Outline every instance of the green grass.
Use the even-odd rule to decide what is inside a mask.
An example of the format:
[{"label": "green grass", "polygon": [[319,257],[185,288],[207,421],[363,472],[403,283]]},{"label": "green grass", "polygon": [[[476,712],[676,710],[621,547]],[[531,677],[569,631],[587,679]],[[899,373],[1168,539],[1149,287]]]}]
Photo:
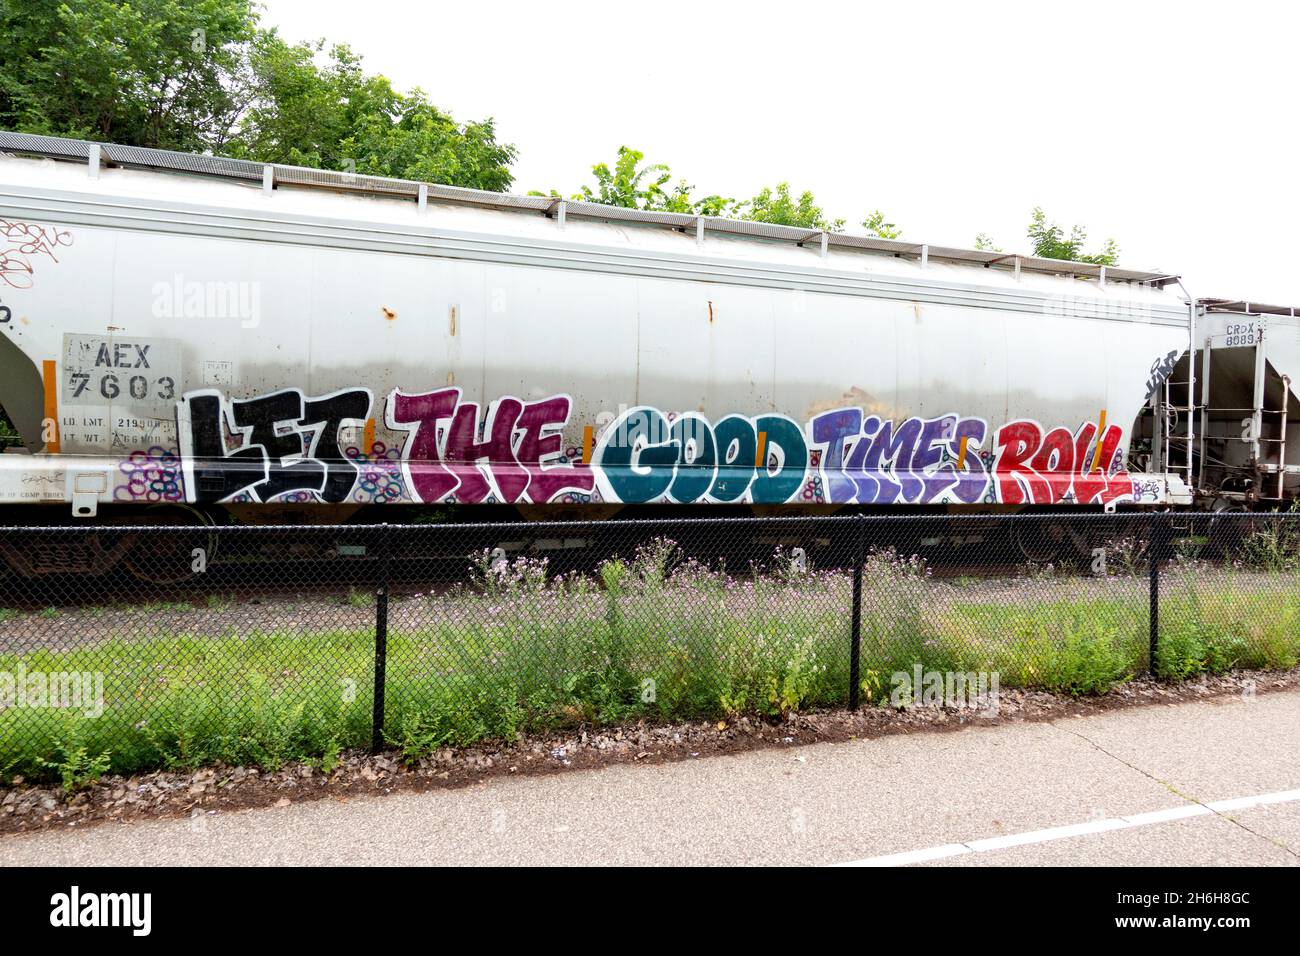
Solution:
[{"label": "green grass", "polygon": [[352,608],[365,608],[373,605],[374,601],[374,595],[370,593],[350,588],[348,593],[345,598],[345,603]]},{"label": "green grass", "polygon": [[[342,681],[350,679],[367,692],[373,664],[373,635],[321,634],[308,636],[267,633],[242,638],[181,635],[145,642],[116,637],[94,647],[62,652],[37,651],[21,656],[25,671],[103,673],[105,705],[103,716],[84,716],[81,710],[14,707],[0,711],[0,764],[32,776],[39,768],[39,761],[57,752],[71,734],[91,753],[110,752],[113,771],[126,772],[152,767],[193,766],[216,761],[273,766],[302,755],[323,753],[335,736],[343,746],[356,746],[369,739],[369,699],[360,692],[350,705],[343,703]],[[0,670],[17,673],[18,656],[2,655]]]},{"label": "green grass", "polygon": [[[391,601],[386,688],[388,741],[413,760],[439,747],[577,724],[764,714],[844,704],[848,697],[850,579],[841,573],[775,574],[733,578],[690,564],[666,574],[670,556],[647,552],[632,564],[607,563],[597,578],[550,578],[539,561],[480,567],[476,588],[445,595]],[[24,707],[0,708],[0,773],[81,780],[97,773],[221,763],[272,766],[296,759],[332,762],[340,751],[369,743],[373,677],[373,630],[273,628],[253,633],[151,633],[132,616],[112,626],[116,633],[94,646],[0,654],[0,672],[100,672],[104,682],[104,715]],[[919,564],[876,554],[864,572],[861,669],[866,700],[886,702],[890,675],[920,663],[925,670],[998,672],[1002,687],[1029,686],[1073,694],[1099,693],[1147,669],[1148,641],[1145,581],[1034,578],[999,588],[933,582]],[[1159,672],[1170,679],[1240,667],[1290,667],[1300,661],[1300,577],[1280,574],[1172,574],[1162,593]],[[9,619],[39,635],[41,613]]]},{"label": "green grass", "polygon": [[1157,654],[1158,673],[1172,680],[1237,668],[1291,668],[1300,661],[1300,574],[1278,571],[1248,576],[1249,588],[1243,586],[1243,577],[1207,581],[1193,573],[1175,575],[1167,596],[1161,599],[1161,631]]},{"label": "green grass", "polygon": [[1148,649],[1143,636],[1147,625],[1146,608],[1126,599],[1063,599],[1009,605],[974,603],[951,609],[936,619],[938,655],[921,658],[927,669],[998,672],[1002,686],[1037,687],[1073,695],[1104,692],[1115,684],[1131,678],[1145,667]]},{"label": "green grass", "polygon": [[160,601],[144,603],[135,608],[136,613],[149,614],[168,612],[186,612],[194,610],[194,606],[188,602],[173,602]]}]

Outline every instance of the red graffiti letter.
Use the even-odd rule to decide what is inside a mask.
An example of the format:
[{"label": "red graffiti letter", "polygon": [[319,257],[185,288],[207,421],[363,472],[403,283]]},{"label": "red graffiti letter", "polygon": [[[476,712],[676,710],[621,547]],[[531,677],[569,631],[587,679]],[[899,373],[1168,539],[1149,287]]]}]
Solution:
[{"label": "red graffiti letter", "polygon": [[1026,500],[1025,488],[1032,503],[1046,503],[1050,501],[1051,488],[1034,470],[1031,462],[1042,441],[1041,431],[1037,423],[1022,420],[1009,423],[999,428],[995,440],[997,458],[994,468],[999,500],[1008,504],[1020,504]]},{"label": "red graffiti letter", "polygon": [[438,422],[452,416],[461,392],[455,387],[427,393],[408,395],[396,390],[391,394],[388,406],[388,425],[396,429],[404,425],[416,425],[414,429],[404,429],[411,433],[402,452],[409,482],[418,500],[430,503],[439,501],[457,487],[457,478],[441,463],[438,445]]},{"label": "red graffiti letter", "polygon": [[1109,470],[1122,439],[1122,428],[1117,425],[1110,425],[1099,439],[1101,453],[1096,455],[1097,467],[1093,469],[1093,456],[1088,454],[1090,445],[1097,429],[1093,423],[1085,423],[1076,437],[1076,451],[1081,450],[1076,459],[1077,476],[1074,482],[1077,500],[1081,503],[1091,503],[1099,494],[1102,505],[1121,497],[1133,495],[1132,479],[1124,469],[1112,476]]},{"label": "red graffiti letter", "polygon": [[1047,433],[1038,452],[1032,460],[1032,469],[1044,478],[1050,494],[1046,500],[1035,499],[1035,503],[1058,503],[1065,499],[1073,483],[1075,463],[1075,449],[1071,432],[1063,427],[1057,427]]},{"label": "red graffiti letter", "polygon": [[483,502],[491,489],[478,463],[483,461],[494,480],[504,502],[514,503],[528,485],[528,472],[515,461],[512,445],[515,425],[524,405],[518,399],[506,397],[489,404],[484,425],[484,439],[478,442],[478,404],[471,402],[462,404],[456,411],[447,437],[445,458],[461,480],[457,491],[459,501],[471,503]]},{"label": "red graffiti letter", "polygon": [[566,396],[555,396],[549,399],[527,403],[516,427],[523,432],[516,453],[517,459],[530,475],[527,491],[529,500],[535,503],[546,503],[562,490],[570,489],[590,494],[594,486],[594,476],[587,465],[576,466],[557,462],[554,458],[562,452],[562,437],[557,430],[567,422],[571,402]]}]

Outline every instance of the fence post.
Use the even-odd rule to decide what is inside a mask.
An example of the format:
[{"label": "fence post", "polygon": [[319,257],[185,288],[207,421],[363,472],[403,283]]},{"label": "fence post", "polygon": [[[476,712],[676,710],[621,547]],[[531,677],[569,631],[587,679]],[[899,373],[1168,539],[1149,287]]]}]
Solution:
[{"label": "fence post", "polygon": [[379,536],[380,564],[379,580],[376,595],[375,653],[372,726],[371,752],[377,752],[382,749],[385,717],[385,698],[389,579],[391,550],[389,527],[385,522],[381,527]]},{"label": "fence post", "polygon": [[852,590],[849,705],[850,710],[856,710],[860,702],[860,661],[862,588],[866,519],[864,515],[858,513],[854,520],[855,554],[852,585]]},{"label": "fence post", "polygon": [[1157,677],[1157,660],[1159,621],[1159,586],[1160,564],[1166,553],[1168,521],[1167,516],[1158,512],[1152,512],[1149,540],[1149,672],[1152,677]]}]

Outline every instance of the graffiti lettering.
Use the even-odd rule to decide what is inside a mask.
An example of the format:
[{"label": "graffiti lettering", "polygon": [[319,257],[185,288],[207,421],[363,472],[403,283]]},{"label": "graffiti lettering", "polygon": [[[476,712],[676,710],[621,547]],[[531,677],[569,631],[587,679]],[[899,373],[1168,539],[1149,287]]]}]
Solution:
[{"label": "graffiti lettering", "polygon": [[[194,502],[221,502],[245,493],[254,501],[267,502],[292,492],[306,492],[314,499],[335,503],[345,501],[357,479],[357,465],[343,455],[339,445],[339,430],[347,424],[364,425],[373,399],[368,389],[347,390],[308,400],[299,389],[288,389],[253,398],[227,401],[219,391],[206,390],[187,393],[178,406],[178,433],[184,467],[187,500]],[[243,439],[234,451],[227,448],[226,431]]]},{"label": "graffiti lettering", "polygon": [[[385,403],[383,423],[399,440],[374,435],[371,391],[356,387],[313,399],[292,388],[244,399],[229,399],[217,390],[189,391],[177,405],[179,451],[161,467],[153,464],[161,447],[131,463],[122,497],[213,503],[230,501],[479,503],[646,502],[893,504],[1109,504],[1122,498],[1157,499],[1159,489],[1137,485],[1123,467],[1124,433],[1119,425],[1045,428],[1035,421],[1017,419],[998,428],[990,446],[987,421],[953,414],[890,420],[851,406],[819,413],[804,427],[786,415],[728,415],[714,422],[697,412],[671,413],[646,405],[626,410],[599,433],[588,465],[581,463],[582,449],[563,445],[573,401],[563,394],[529,402],[509,395],[483,404],[463,400],[459,387],[417,393],[392,390]],[[109,354],[114,363],[148,361],[145,353]]]},{"label": "graffiti lettering", "polygon": [[304,402],[304,413],[297,424],[313,428],[308,457],[325,465],[326,477],[321,497],[326,502],[341,502],[346,500],[357,481],[358,467],[344,455],[339,443],[340,430],[352,423],[364,425],[368,418],[372,402],[371,391],[364,389],[352,389],[338,392],[325,397]]},{"label": "graffiti lettering", "polygon": [[1153,361],[1146,385],[1145,399],[1149,401],[1159,388],[1168,378],[1175,366],[1180,354],[1179,350],[1172,350],[1166,355]]},{"label": "graffiti lettering", "polygon": [[900,423],[864,415],[860,408],[844,408],[821,413],[809,424],[813,443],[823,449],[820,465],[827,500],[833,503],[891,504],[895,503],[978,502],[985,496],[988,480],[979,451],[987,433],[984,421],[950,414],[931,419],[909,418]]},{"label": "graffiti lettering", "polygon": [[71,232],[52,227],[47,228],[36,224],[0,219],[0,281],[15,289],[27,289],[33,286],[33,271],[32,258],[46,256],[53,262],[59,262],[54,251],[61,246],[70,246],[73,241]]},{"label": "graffiti lettering", "polygon": [[737,415],[727,416],[714,425],[698,413],[684,413],[673,420],[655,408],[643,406],[627,410],[603,432],[592,458],[597,486],[606,500],[636,503],[664,500],[678,503],[752,501],[780,503],[788,501],[801,490],[808,467],[808,450],[801,426],[783,415],[766,415],[753,418]]},{"label": "graffiti lettering", "polygon": [[1020,420],[1001,426],[995,438],[997,457],[993,468],[999,500],[1006,504],[1109,503],[1134,494],[1133,480],[1121,465],[1122,428],[1110,424],[1098,440],[1096,423],[1086,422],[1073,433],[1061,426],[1045,432],[1039,422]]},{"label": "graffiti lettering", "polygon": [[405,481],[415,500],[430,503],[449,501],[476,503],[488,501],[545,503],[564,491],[591,492],[594,481],[590,468],[569,463],[563,453],[561,431],[568,419],[571,401],[567,396],[555,396],[532,403],[508,396],[489,403],[480,423],[478,402],[461,402],[459,388],[446,388],[427,393],[409,394],[394,389],[387,404],[386,421],[391,429],[408,432],[402,458]]}]

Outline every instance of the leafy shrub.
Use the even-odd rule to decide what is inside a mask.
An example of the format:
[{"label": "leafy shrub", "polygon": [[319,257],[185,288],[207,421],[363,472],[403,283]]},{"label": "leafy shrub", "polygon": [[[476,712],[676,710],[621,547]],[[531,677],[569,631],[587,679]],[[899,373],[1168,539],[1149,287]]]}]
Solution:
[{"label": "leafy shrub", "polygon": [[41,767],[54,773],[60,781],[65,794],[94,785],[107,771],[111,764],[111,752],[107,750],[93,755],[82,738],[81,725],[82,718],[73,713],[65,715],[63,732],[54,741],[51,758],[38,757],[36,763]]}]

